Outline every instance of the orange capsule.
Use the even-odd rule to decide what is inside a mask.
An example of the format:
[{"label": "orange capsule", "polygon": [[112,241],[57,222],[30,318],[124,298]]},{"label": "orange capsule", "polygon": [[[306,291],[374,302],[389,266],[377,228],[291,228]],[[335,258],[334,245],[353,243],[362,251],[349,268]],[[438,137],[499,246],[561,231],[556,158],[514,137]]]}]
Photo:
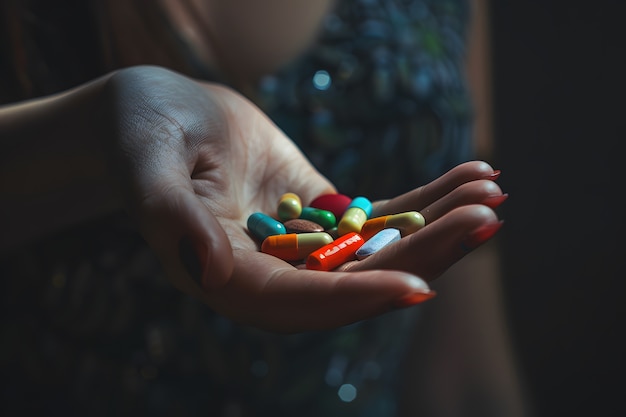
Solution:
[{"label": "orange capsule", "polygon": [[261,251],[287,261],[296,260],[303,260],[312,252],[332,242],[333,238],[328,233],[322,232],[316,232],[314,233],[291,233],[287,234],[270,236],[265,239],[262,244]]},{"label": "orange capsule", "polygon": [[413,233],[425,226],[425,219],[418,211],[410,211],[392,215],[382,216],[370,219],[365,222],[362,227],[360,233],[365,240],[369,239],[377,233],[386,228],[394,228],[398,229],[403,237]]},{"label": "orange capsule", "polygon": [[306,268],[314,270],[329,271],[334,269],[346,262],[356,259],[356,251],[363,245],[365,241],[360,235],[355,232],[351,232],[342,236],[336,240],[324,246],[308,255],[306,262]]}]

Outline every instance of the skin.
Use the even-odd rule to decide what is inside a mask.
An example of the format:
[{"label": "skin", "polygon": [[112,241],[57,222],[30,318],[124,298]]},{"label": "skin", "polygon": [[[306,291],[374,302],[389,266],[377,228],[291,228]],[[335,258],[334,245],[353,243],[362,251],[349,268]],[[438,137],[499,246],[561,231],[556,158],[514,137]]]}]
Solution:
[{"label": "skin", "polygon": [[[318,194],[334,190],[261,112],[239,94],[213,84],[197,82],[155,67],[136,67],[113,73],[62,94],[0,108],[0,227],[0,253],[1,257],[30,242],[71,225],[125,208],[160,258],[173,285],[234,320],[281,332],[330,328],[380,314],[395,308],[397,299],[407,297],[418,302],[430,284],[442,295],[423,306],[424,320],[406,362],[406,415],[429,414],[460,416],[474,410],[477,402],[488,408],[482,415],[525,415],[506,332],[498,287],[499,273],[493,243],[466,257],[459,244],[476,227],[498,221],[494,211],[481,204],[486,197],[503,195],[498,185],[484,177],[494,171],[487,163],[476,161],[461,165],[431,183],[386,202],[376,202],[376,215],[408,210],[420,210],[428,222],[424,229],[362,262],[349,262],[334,272],[307,271],[258,252],[258,246],[245,231],[246,215],[253,211],[273,212],[278,195],[285,191],[298,192],[307,202]],[[312,40],[332,1],[274,0],[259,2],[189,0],[161,0],[201,60],[221,73],[241,92],[253,98],[253,86],[260,75],[275,70],[301,53]],[[148,63],[176,67],[174,63],[163,61],[163,46],[138,30],[145,4],[104,1],[102,7],[112,7],[111,20],[115,22],[113,42],[122,67]],[[489,115],[485,91],[489,81],[487,59],[470,47],[468,67],[477,111],[477,147],[485,156],[485,115]],[[204,284],[200,285],[182,265],[178,247],[182,237],[193,240],[195,256],[203,262]],[[471,2],[479,18],[484,15],[484,1]],[[487,27],[474,17],[473,29]],[[489,408],[497,400],[503,409]],[[479,38],[472,32],[470,46]]]},{"label": "skin", "polygon": [[[199,82],[160,67],[142,66],[122,70],[63,94],[15,107],[0,108],[0,136],[14,156],[32,154],[37,162],[37,144],[56,139],[67,144],[79,144],[97,163],[77,166],[80,171],[73,177],[52,178],[54,192],[41,198],[51,198],[77,186],[71,182],[85,174],[110,195],[109,207],[124,206],[160,259],[174,287],[201,300],[217,312],[236,321],[283,333],[335,327],[388,312],[399,298],[428,292],[428,284],[467,253],[459,249],[463,240],[477,227],[499,221],[493,210],[479,203],[489,196],[503,194],[497,185],[488,179],[494,171],[486,162],[476,161],[460,165],[433,182],[392,200],[376,203],[376,215],[402,210],[422,210],[428,226],[399,242],[395,248],[343,266],[334,272],[308,271],[258,251],[260,245],[246,231],[246,219],[253,212],[275,213],[278,199],[286,192],[298,193],[305,204],[320,194],[335,192],[333,185],[312,167],[296,147],[254,104],[233,90],[215,84]],[[48,172],[26,161],[1,174],[22,184],[20,194],[2,203],[10,219],[19,219],[26,200],[41,208],[36,182]],[[202,271],[198,281],[191,276],[179,257],[179,243],[183,237],[191,241]],[[1,195],[10,195],[15,186],[3,181]],[[56,202],[71,211],[72,199]],[[38,219],[43,224],[54,222],[53,215]],[[5,243],[15,236],[5,236]],[[71,156],[64,161],[71,165]],[[19,226],[12,233],[20,234]]]}]

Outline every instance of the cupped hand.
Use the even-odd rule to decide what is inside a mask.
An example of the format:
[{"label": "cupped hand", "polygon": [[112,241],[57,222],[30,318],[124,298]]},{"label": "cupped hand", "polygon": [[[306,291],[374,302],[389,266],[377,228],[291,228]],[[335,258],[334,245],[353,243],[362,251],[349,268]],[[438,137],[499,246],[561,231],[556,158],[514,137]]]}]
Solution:
[{"label": "cupped hand", "polygon": [[102,115],[107,127],[102,136],[110,152],[114,175],[123,192],[129,213],[137,222],[144,237],[159,257],[169,278],[178,289],[200,299],[217,312],[238,322],[280,332],[290,332],[337,327],[428,299],[431,295],[427,282],[436,278],[455,262],[493,235],[501,224],[491,207],[506,197],[493,180],[498,175],[487,163],[478,161],[462,164],[431,183],[390,200],[375,203],[375,215],[415,210],[424,214],[427,224],[424,228],[362,261],[350,262],[331,272],[306,270],[259,251],[260,244],[246,230],[246,220],[254,212],[275,214],[279,198],[286,192],[298,193],[305,205],[319,195],[336,192],[332,184],[315,170],[296,146],[252,103],[231,89],[211,83],[202,83],[158,67],[136,67],[116,72],[107,82]]}]

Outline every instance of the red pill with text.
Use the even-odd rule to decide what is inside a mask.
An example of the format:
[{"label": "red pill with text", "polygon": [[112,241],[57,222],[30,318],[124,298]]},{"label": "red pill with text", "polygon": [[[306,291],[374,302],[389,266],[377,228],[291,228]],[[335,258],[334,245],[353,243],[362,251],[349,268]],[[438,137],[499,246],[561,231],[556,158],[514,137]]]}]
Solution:
[{"label": "red pill with text", "polygon": [[306,268],[312,270],[329,271],[334,269],[346,262],[356,259],[356,251],[366,242],[361,236],[355,232],[351,232],[344,235],[332,242],[309,254],[306,261]]}]

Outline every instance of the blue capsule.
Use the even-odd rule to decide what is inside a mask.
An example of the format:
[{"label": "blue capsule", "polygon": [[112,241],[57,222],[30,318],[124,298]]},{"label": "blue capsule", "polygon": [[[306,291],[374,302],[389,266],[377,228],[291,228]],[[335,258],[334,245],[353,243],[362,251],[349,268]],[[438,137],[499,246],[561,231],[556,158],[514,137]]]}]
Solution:
[{"label": "blue capsule", "polygon": [[252,213],[248,218],[247,223],[248,230],[261,242],[270,236],[282,234],[286,234],[286,228],[282,223],[272,217],[260,212]]}]

